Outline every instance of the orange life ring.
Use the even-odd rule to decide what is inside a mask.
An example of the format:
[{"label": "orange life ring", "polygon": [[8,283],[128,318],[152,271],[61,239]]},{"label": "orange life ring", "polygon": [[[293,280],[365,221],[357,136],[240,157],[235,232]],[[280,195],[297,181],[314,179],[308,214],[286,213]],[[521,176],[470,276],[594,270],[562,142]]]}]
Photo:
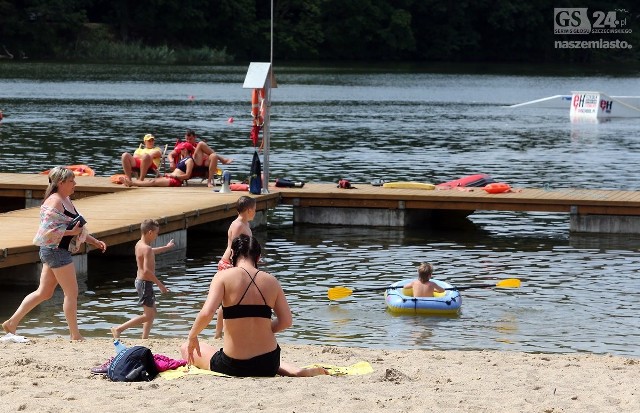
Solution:
[{"label": "orange life ring", "polygon": [[235,183],[229,185],[231,191],[248,191],[249,189],[249,185],[244,183]]},{"label": "orange life ring", "polygon": [[[75,176],[95,176],[95,171],[91,168],[89,166],[82,164],[78,164],[80,165],[70,165],[64,166],[68,169],[72,170]],[[39,173],[42,174],[48,174],[50,170],[46,170]]]},{"label": "orange life ring", "polygon": [[484,189],[487,193],[494,194],[502,193],[511,191],[511,187],[507,183],[501,182],[496,182],[498,183],[493,183],[487,184],[484,188]]},{"label": "orange life ring", "polygon": [[110,181],[115,184],[123,184],[123,179],[121,179],[127,176],[123,174],[115,174],[110,177]]},{"label": "orange life ring", "polygon": [[252,89],[252,97],[251,104],[252,102],[252,107],[251,111],[253,119],[253,125],[262,126],[264,122],[265,112],[265,106],[264,102],[265,98],[265,88],[259,89]]}]

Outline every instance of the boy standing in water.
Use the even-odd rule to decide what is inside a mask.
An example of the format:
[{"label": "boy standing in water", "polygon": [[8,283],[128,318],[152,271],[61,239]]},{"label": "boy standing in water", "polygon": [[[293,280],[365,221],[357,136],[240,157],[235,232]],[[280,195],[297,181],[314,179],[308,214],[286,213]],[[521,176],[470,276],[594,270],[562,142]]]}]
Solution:
[{"label": "boy standing in water", "polygon": [[[249,223],[254,219],[256,212],[256,203],[255,199],[247,196],[241,196],[237,202],[237,208],[238,216],[231,224],[228,230],[228,238],[227,247],[223,255],[218,264],[218,272],[222,271],[229,268],[233,268],[231,247],[233,240],[243,234],[252,237],[252,231]],[[220,307],[217,311],[216,328],[214,338],[222,338],[223,325],[222,311]]]},{"label": "boy standing in water", "polygon": [[158,238],[160,224],[156,220],[146,219],[141,223],[141,239],[135,244],[135,253],[137,265],[137,276],[135,282],[135,287],[139,297],[138,304],[143,306],[143,314],[132,319],[117,327],[111,327],[112,334],[114,338],[119,338],[121,333],[128,328],[142,324],[143,328],[142,335],[142,339],[147,339],[157,312],[155,300],[155,294],[153,290],[153,284],[157,284],[162,293],[170,292],[155,274],[155,254],[163,253],[173,248],[175,244],[172,238],[166,246],[153,248],[151,244]]},{"label": "boy standing in water", "polygon": [[434,292],[444,292],[445,290],[430,280],[432,276],[433,268],[431,264],[423,262],[418,268],[418,279],[410,282],[403,287],[406,288],[413,288],[413,297],[434,297]]}]

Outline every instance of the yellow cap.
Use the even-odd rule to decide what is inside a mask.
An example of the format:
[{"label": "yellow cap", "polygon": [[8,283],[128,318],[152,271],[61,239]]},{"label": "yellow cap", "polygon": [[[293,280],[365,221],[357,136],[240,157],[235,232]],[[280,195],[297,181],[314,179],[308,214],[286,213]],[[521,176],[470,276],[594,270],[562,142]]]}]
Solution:
[{"label": "yellow cap", "polygon": [[151,134],[147,134],[145,135],[143,140],[145,141],[152,140],[152,139],[155,140],[155,137]]}]

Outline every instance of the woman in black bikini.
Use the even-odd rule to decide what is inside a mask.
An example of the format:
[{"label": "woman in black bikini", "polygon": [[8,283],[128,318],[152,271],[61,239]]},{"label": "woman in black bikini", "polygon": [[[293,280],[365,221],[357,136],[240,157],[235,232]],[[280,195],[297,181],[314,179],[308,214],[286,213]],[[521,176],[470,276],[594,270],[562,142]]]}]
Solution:
[{"label": "woman in black bikini", "polygon": [[[243,234],[232,241],[232,263],[234,267],[217,273],[212,280],[207,298],[190,331],[188,341],[181,346],[181,356],[192,364],[200,368],[235,376],[255,376],[269,377],[278,374],[286,376],[311,376],[327,374],[324,368],[299,368],[287,363],[280,362],[280,349],[274,334],[291,326],[292,322],[292,314],[281,286],[275,277],[268,273],[257,269],[257,265],[261,252],[261,246],[256,239]],[[222,304],[225,329],[222,349],[217,350],[212,346],[198,341],[198,334],[210,323],[220,304]],[[272,320],[272,310],[275,316]]]}]

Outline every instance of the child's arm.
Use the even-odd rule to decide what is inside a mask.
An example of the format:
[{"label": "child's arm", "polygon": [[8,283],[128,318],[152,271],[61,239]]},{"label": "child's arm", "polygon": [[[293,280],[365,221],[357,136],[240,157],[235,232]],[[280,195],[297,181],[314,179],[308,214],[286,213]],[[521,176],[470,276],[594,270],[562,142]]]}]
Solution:
[{"label": "child's arm", "polygon": [[152,280],[159,288],[162,294],[163,293],[168,293],[169,291],[169,289],[153,274],[151,278],[152,278]]},{"label": "child's arm", "polygon": [[165,246],[152,248],[153,253],[156,254],[161,254],[170,250],[175,246],[174,240],[172,238]]},{"label": "child's arm", "polygon": [[445,290],[437,284],[433,282],[430,281],[430,282],[433,286],[433,290],[437,292],[441,293],[445,292]]},{"label": "child's arm", "polygon": [[169,292],[169,289],[165,286],[164,285],[156,276],[155,282],[158,286],[162,294],[167,293]]},{"label": "child's arm", "polygon": [[231,247],[232,241],[241,234],[241,223],[237,221],[240,218],[235,218],[237,219],[233,221],[229,227],[228,232],[228,247]]},{"label": "child's arm", "polygon": [[405,287],[402,288],[413,288],[414,281],[412,281],[410,282],[403,286]]}]

